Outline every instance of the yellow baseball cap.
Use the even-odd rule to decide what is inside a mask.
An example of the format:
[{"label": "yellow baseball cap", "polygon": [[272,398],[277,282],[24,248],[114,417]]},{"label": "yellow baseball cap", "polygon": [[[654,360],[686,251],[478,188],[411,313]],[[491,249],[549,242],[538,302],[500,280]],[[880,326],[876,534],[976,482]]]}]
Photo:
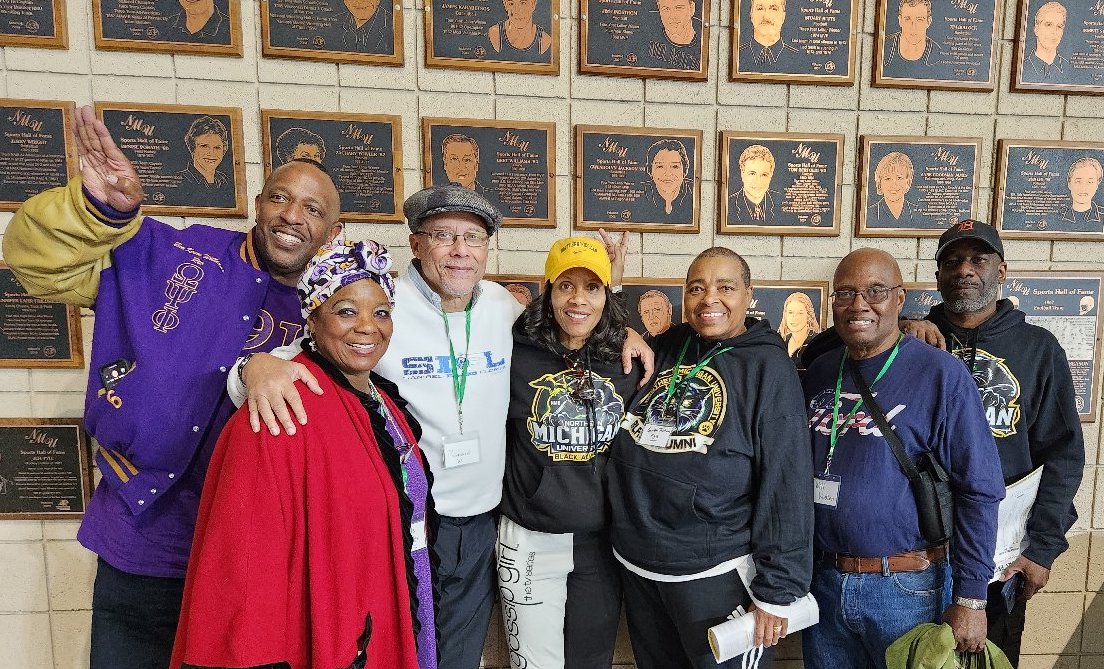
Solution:
[{"label": "yellow baseball cap", "polygon": [[584,268],[593,272],[606,286],[610,286],[612,269],[610,260],[604,246],[597,240],[586,237],[570,237],[554,242],[547,256],[545,268],[545,276],[548,281],[553,282],[564,272],[573,268]]}]

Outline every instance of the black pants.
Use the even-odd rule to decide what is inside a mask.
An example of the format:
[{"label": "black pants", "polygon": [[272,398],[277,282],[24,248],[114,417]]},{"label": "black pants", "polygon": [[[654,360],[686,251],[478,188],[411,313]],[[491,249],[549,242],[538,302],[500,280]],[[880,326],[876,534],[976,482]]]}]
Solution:
[{"label": "black pants", "polygon": [[987,597],[988,604],[986,611],[988,627],[987,638],[1004,651],[1013,667],[1018,667],[1022,634],[1025,625],[1026,601],[1019,598],[1010,614],[1007,608],[1001,592],[1004,582],[997,581],[989,586]]},{"label": "black pants", "polygon": [[133,575],[116,569],[100,559],[98,565],[93,592],[90,669],[165,669],[169,666],[182,600],[184,580]]},{"label": "black pants", "polygon": [[439,610],[437,621],[439,657],[439,669],[478,669],[488,629],[497,583],[494,553],[496,534],[495,520],[490,512],[464,518],[442,517],[433,549],[439,562],[437,573],[438,578]]},{"label": "black pants", "polygon": [[[722,623],[739,606],[747,606],[751,600],[736,571],[712,577],[677,583],[651,581],[621,568],[625,606],[631,643],[638,669],[734,669],[741,666],[743,655],[720,664],[716,662],[709,646],[707,632],[710,627]],[[775,650],[769,647],[758,664],[761,669],[769,669]]]}]

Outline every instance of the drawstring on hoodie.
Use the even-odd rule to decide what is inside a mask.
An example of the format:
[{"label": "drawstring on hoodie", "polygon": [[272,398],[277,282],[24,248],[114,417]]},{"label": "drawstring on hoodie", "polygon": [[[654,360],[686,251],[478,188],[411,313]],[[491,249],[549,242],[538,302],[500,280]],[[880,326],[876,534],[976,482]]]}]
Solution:
[{"label": "drawstring on hoodie", "polygon": [[572,397],[584,405],[587,424],[587,452],[590,456],[589,460],[592,468],[596,466],[595,462],[598,445],[598,424],[595,405],[595,399],[596,392],[594,388],[590,347],[584,344],[583,348],[579,351],[570,351],[563,356],[569,370],[576,375],[576,387],[572,389]]}]

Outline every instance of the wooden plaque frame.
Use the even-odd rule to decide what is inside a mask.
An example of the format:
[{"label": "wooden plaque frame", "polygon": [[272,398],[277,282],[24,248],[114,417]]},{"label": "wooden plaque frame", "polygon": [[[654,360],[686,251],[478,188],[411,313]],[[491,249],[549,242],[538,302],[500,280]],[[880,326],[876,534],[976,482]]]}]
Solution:
[{"label": "wooden plaque frame", "polygon": [[[427,67],[495,72],[550,75],[558,75],[560,70],[560,22],[569,19],[560,15],[560,0],[550,0],[550,24],[547,31],[551,38],[549,63],[534,63],[530,62],[438,55],[434,35],[434,5],[437,0],[426,0],[424,8],[425,50],[425,63]],[[501,0],[488,0],[488,4],[492,7],[499,5]],[[474,49],[481,49],[481,44]],[[484,55],[487,49],[483,48]]]},{"label": "wooden plaque frame", "polygon": [[[588,57],[590,49],[590,22],[592,14],[590,10],[590,0],[579,0],[579,73],[620,77],[664,79],[691,81],[707,81],[709,74],[710,0],[696,0],[700,6],[695,18],[702,17],[699,22],[700,32],[696,39],[699,43],[698,56],[698,68],[693,70],[672,67],[668,68],[622,64],[589,62]],[[642,7],[657,0],[643,0],[637,6]],[[640,51],[650,50],[642,45]]]},{"label": "wooden plaque frame", "polygon": [[229,44],[201,44],[170,40],[156,39],[143,40],[111,38],[104,35],[104,20],[102,3],[106,0],[92,0],[93,31],[95,48],[100,50],[115,51],[144,52],[236,57],[243,57],[244,53],[242,36],[240,0],[227,0],[227,19],[229,23]]},{"label": "wooden plaque frame", "polygon": [[[45,426],[64,427],[72,427],[76,429],[76,447],[78,451],[78,466],[80,470],[77,474],[83,506],[86,510],[91,497],[94,485],[91,463],[91,454],[88,437],[81,419],[75,418],[0,418],[0,430],[12,428]],[[83,517],[83,511],[70,512],[62,511],[53,512],[27,511],[28,512],[0,513],[0,520],[55,520],[78,519]]]},{"label": "wooden plaque frame", "polygon": [[48,36],[28,35],[12,33],[0,33],[0,47],[11,46],[56,49],[68,49],[68,38],[65,0],[41,0],[44,4],[49,2],[52,6],[53,16],[53,34]]},{"label": "wooden plaque frame", "polygon": [[[825,74],[803,73],[784,73],[745,71],[740,70],[739,52],[741,44],[747,43],[742,34],[742,18],[746,12],[744,8],[755,0],[732,0],[732,20],[729,77],[731,81],[787,83],[825,85],[852,86],[856,80],[857,44],[860,37],[858,30],[858,23],[862,8],[860,0],[842,0],[842,4],[849,4],[850,18],[847,35],[848,47],[846,71],[842,73],[833,73],[835,62],[830,60],[824,64]],[[787,0],[786,18],[800,16],[800,10],[806,7],[814,8],[823,5],[813,0]]]},{"label": "wooden plaque frame", "polygon": [[[81,312],[79,307],[55,302],[66,310],[66,321],[67,337],[70,353],[69,358],[43,358],[37,359],[15,358],[0,358],[0,368],[31,368],[64,369],[83,369],[85,365],[82,327],[81,322]],[[9,266],[0,260],[0,271],[10,271]]]},{"label": "wooden plaque frame", "polygon": [[[273,58],[285,58],[301,60],[401,67],[405,63],[404,40],[404,31],[405,9],[400,1],[390,0],[381,0],[381,4],[386,1],[392,12],[392,25],[394,54],[374,54],[347,50],[298,48],[274,45],[272,39],[270,0],[259,0],[262,56]],[[339,5],[343,0],[335,0]]]},{"label": "wooden plaque frame", "polygon": [[[63,139],[65,148],[67,180],[72,178],[79,171],[79,164],[73,134],[75,111],[75,103],[68,101],[31,100],[4,98],[0,98],[0,106],[12,106],[60,110],[63,115]],[[23,202],[7,201],[0,200],[0,211],[16,211],[22,206]]]}]

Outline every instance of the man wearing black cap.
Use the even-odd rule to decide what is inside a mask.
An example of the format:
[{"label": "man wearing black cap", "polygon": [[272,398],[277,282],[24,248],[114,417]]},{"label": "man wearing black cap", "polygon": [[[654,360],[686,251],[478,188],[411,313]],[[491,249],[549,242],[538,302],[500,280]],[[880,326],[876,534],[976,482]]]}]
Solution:
[{"label": "man wearing black cap", "polygon": [[989,588],[987,606],[988,638],[999,645],[1015,666],[1018,660],[1027,600],[1046,585],[1053,561],[1069,547],[1065,535],[1077,518],[1072,501],[1081,481],[1085,459],[1082,433],[1076,408],[1072,379],[1064,350],[1049,331],[1026,322],[1025,315],[1006,299],[997,299],[1007,272],[1003,245],[995,229],[981,221],[963,220],[941,235],[936,253],[936,276],[943,303],[932,308],[925,321],[907,321],[902,329],[947,349],[969,366],[981,395],[989,425],[997,444],[1006,483],[1013,483],[1042,466],[1041,485],[1027,524],[1027,545],[1023,552]]}]

